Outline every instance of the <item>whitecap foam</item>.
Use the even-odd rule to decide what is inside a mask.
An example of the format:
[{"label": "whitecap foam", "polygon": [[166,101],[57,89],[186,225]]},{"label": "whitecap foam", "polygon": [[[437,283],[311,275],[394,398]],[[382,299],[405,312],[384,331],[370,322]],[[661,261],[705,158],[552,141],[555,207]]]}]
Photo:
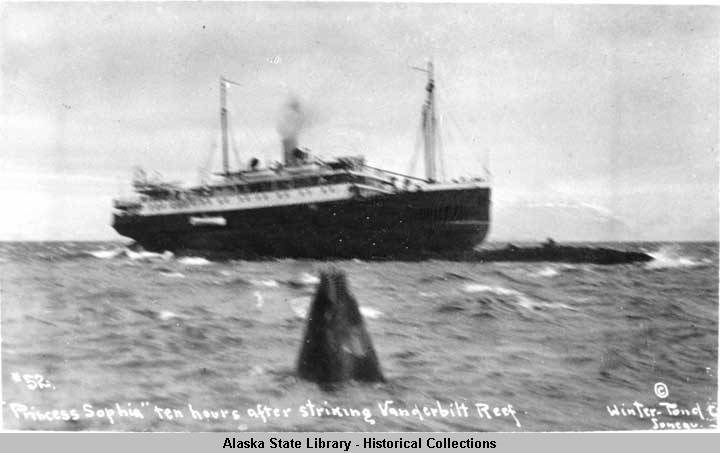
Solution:
[{"label": "whitecap foam", "polygon": [[295,278],[289,280],[287,283],[293,286],[309,286],[319,284],[320,280],[317,276],[304,272]]},{"label": "whitecap foam", "polygon": [[179,272],[171,272],[163,271],[159,274],[165,277],[172,278],[185,278],[185,275]]},{"label": "whitecap foam", "polygon": [[365,317],[369,318],[370,319],[376,319],[382,316],[383,314],[382,312],[374,308],[366,306],[361,306],[360,309],[361,314]]},{"label": "whitecap foam", "polygon": [[200,266],[207,265],[211,264],[211,261],[201,257],[183,257],[178,260],[178,262],[184,265],[193,266]]},{"label": "whitecap foam", "polygon": [[255,291],[253,294],[256,299],[256,308],[261,308],[264,304],[264,299],[262,295],[259,291]]},{"label": "whitecap foam", "polygon": [[162,253],[152,252],[143,250],[137,251],[138,252],[128,249],[124,249],[123,251],[128,258],[134,261],[142,261],[159,260],[168,261],[174,257],[173,253],[169,251],[166,251]]},{"label": "whitecap foam", "polygon": [[310,303],[310,299],[306,297],[300,297],[298,298],[290,299],[288,302],[292,311],[297,319],[306,319]]},{"label": "whitecap foam", "polygon": [[646,264],[646,268],[651,269],[675,268],[682,267],[694,267],[704,265],[703,261],[698,261],[692,257],[683,255],[680,254],[679,246],[664,246],[653,252],[646,252],[654,259]]},{"label": "whitecap foam", "polygon": [[463,287],[463,291],[467,293],[481,293],[486,292],[501,296],[510,296],[514,298],[521,307],[531,310],[540,310],[546,308],[563,308],[571,310],[575,310],[571,307],[561,303],[556,303],[542,302],[534,300],[525,294],[519,291],[498,286],[492,286],[480,284],[468,284]]},{"label": "whitecap foam", "polygon": [[125,249],[121,248],[110,250],[106,250],[86,251],[86,253],[96,258],[101,259],[111,259],[116,257],[125,251]]},{"label": "whitecap foam", "polygon": [[155,258],[160,258],[161,254],[153,252],[143,251],[137,252],[130,250],[125,251],[126,256],[132,260],[147,260]]},{"label": "whitecap foam", "polygon": [[184,317],[171,311],[163,310],[158,314],[158,318],[161,320],[165,321],[176,318],[179,319],[183,319]]},{"label": "whitecap foam", "polygon": [[265,287],[270,288],[274,288],[279,286],[278,282],[274,280],[270,279],[267,279],[263,280],[249,280],[252,285]]},{"label": "whitecap foam", "polygon": [[134,261],[135,260],[137,260],[141,259],[141,254],[132,250],[126,249],[124,252],[127,257]]},{"label": "whitecap foam", "polygon": [[542,269],[538,271],[531,275],[533,275],[539,277],[544,277],[551,278],[558,275],[559,271],[553,267],[547,266]]},{"label": "whitecap foam", "polygon": [[466,284],[463,288],[463,292],[470,293],[489,292],[498,295],[509,295],[514,296],[521,295],[523,294],[518,291],[497,286],[491,286],[480,284]]}]

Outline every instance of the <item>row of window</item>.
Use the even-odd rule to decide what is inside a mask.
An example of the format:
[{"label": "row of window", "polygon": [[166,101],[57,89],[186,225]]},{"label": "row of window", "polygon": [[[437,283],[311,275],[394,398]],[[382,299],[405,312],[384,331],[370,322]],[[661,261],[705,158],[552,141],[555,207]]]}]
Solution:
[{"label": "row of window", "polygon": [[[381,181],[374,178],[343,173],[323,177],[317,176],[279,181],[267,181],[255,183],[232,186],[198,189],[191,192],[193,195],[210,196],[224,196],[240,194],[250,194],[267,192],[280,190],[299,189],[318,186],[322,187],[327,184],[335,184],[349,182],[359,183],[381,188],[386,187],[387,183]],[[161,200],[181,200],[187,198],[189,192],[176,192],[159,195],[151,196],[150,199]]]},{"label": "row of window", "polygon": [[[181,193],[179,198],[168,200],[163,200],[167,203],[149,203],[148,208],[153,211],[169,208],[178,209],[192,206],[203,205],[207,206],[215,204],[215,201],[222,205],[230,204],[233,201],[226,195],[233,195],[236,201],[244,202],[259,201],[267,201],[272,198],[283,199],[291,198],[294,194],[287,191],[279,191],[274,194],[267,193],[245,194],[230,194],[216,193],[213,197],[205,196],[194,196]],[[335,186],[320,186],[320,192],[324,194],[337,192]],[[314,194],[310,189],[300,189],[294,193],[304,197]]]}]

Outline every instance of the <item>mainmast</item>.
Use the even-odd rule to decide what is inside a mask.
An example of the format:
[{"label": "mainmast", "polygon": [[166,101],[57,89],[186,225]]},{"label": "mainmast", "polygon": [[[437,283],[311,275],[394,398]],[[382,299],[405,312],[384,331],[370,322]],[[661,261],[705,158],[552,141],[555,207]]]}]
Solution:
[{"label": "mainmast", "polygon": [[436,160],[436,147],[437,143],[436,128],[437,123],[435,113],[433,63],[429,61],[426,69],[415,67],[413,68],[428,74],[428,81],[426,87],[427,96],[422,111],[422,122],[421,126],[423,135],[425,156],[425,169],[427,182],[436,182]]},{"label": "mainmast", "polygon": [[436,142],[436,121],[434,105],[434,89],[433,66],[432,62],[428,62],[427,68],[428,80],[426,88],[427,94],[427,98],[423,110],[423,126],[425,141],[425,145],[426,177],[428,181],[433,182],[436,180],[436,160],[435,156]]}]

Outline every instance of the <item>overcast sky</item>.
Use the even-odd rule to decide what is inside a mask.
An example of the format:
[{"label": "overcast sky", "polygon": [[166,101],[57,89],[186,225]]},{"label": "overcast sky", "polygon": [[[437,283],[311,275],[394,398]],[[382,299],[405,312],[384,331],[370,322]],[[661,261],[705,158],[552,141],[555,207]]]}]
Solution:
[{"label": "overcast sky", "polygon": [[305,4],[1,4],[0,12],[0,239],[118,239],[110,226],[112,197],[129,194],[132,166],[158,171],[171,179],[194,184],[202,171],[219,169],[218,79],[221,74],[240,83],[229,94],[233,138],[243,165],[255,155],[265,162],[281,158],[276,126],[279,109],[289,94],[300,98],[309,119],[299,141],[321,156],[365,154],[370,164],[406,173],[411,167],[424,93],[424,75],[410,68],[433,58],[437,69],[437,93],[442,122],[446,177],[481,174],[488,161],[493,177],[493,239],[626,240],[716,240],[718,229],[718,10],[711,7],[561,5]]}]

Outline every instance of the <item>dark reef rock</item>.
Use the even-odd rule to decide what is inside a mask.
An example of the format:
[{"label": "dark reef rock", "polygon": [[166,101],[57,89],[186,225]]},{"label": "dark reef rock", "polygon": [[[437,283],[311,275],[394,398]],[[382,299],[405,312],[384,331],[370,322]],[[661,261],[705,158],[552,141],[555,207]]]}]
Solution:
[{"label": "dark reef rock", "polygon": [[601,264],[605,265],[612,264],[620,264],[651,261],[653,258],[649,255],[641,252],[625,251],[601,247],[571,246],[558,245],[550,239],[540,246],[532,247],[519,247],[509,244],[504,248],[500,249],[482,250],[476,251],[467,257],[469,261],[492,262],[507,261],[530,262],[548,261],[557,262]]},{"label": "dark reef rock", "polygon": [[298,361],[298,373],[301,378],[323,384],[338,383],[354,379],[359,381],[372,382],[385,381],[377,357],[359,309],[358,303],[348,290],[345,273],[334,268],[322,273],[320,282],[310,309],[303,342]]}]

